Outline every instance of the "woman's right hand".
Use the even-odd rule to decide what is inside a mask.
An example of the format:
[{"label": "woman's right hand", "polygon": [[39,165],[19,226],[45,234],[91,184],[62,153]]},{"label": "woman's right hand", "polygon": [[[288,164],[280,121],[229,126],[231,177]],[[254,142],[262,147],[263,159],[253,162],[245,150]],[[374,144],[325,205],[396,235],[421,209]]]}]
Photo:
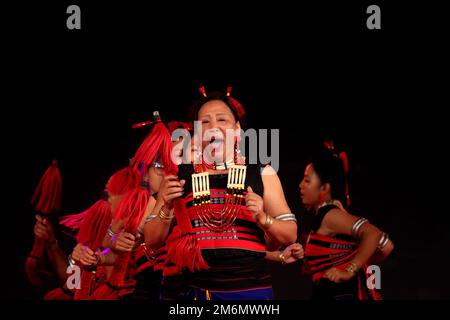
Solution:
[{"label": "woman's right hand", "polygon": [[88,247],[80,243],[78,243],[75,247],[72,253],[72,259],[76,261],[76,262],[80,262],[85,266],[91,266],[97,263],[98,261],[98,256]]},{"label": "woman's right hand", "polygon": [[46,241],[51,242],[56,240],[54,232],[51,224],[47,219],[42,217],[38,215],[36,215],[36,219],[37,221],[34,227],[34,233],[36,237],[44,239]]},{"label": "woman's right hand", "polygon": [[158,199],[166,208],[171,209],[173,208],[173,200],[183,195],[185,180],[178,181],[178,177],[173,175],[169,175],[164,177],[163,181],[161,183],[160,188],[158,194]]},{"label": "woman's right hand", "polygon": [[113,241],[112,246],[111,248],[116,251],[127,252],[132,251],[136,244],[136,238],[133,234],[123,231],[118,234],[116,239]]},{"label": "woman's right hand", "polygon": [[295,243],[290,245],[281,253],[284,257],[284,262],[287,264],[292,263],[304,258],[304,250],[301,244],[297,243]]}]

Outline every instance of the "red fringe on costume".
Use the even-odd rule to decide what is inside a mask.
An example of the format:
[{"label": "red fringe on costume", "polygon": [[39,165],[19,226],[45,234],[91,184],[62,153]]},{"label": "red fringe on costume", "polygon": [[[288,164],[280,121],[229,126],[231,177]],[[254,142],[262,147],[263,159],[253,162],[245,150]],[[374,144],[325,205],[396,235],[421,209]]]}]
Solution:
[{"label": "red fringe on costume", "polygon": [[45,173],[39,182],[36,188],[31,201],[36,211],[45,214],[49,214],[60,210],[61,205],[62,183],[61,175],[57,166],[57,162],[58,161],[54,160],[51,166],[48,167]]},{"label": "red fringe on costume", "polygon": [[197,243],[196,235],[188,232],[182,233],[180,226],[175,226],[173,230],[169,236],[167,240],[167,249],[168,247],[167,259],[175,263],[178,273],[187,268],[192,272],[196,270],[201,270],[208,269],[208,265],[204,260],[202,256],[201,252]]}]

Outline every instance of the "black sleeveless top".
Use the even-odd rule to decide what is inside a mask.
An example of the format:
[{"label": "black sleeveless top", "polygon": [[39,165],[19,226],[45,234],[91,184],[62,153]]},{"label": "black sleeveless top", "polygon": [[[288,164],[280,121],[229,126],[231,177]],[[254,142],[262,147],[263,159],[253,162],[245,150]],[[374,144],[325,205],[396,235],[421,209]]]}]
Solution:
[{"label": "black sleeveless top", "polygon": [[[333,209],[338,209],[338,207],[334,205],[326,205],[322,207],[321,207],[313,218],[311,231],[312,230],[315,234],[319,230],[323,220],[326,215]],[[354,238],[350,236],[346,235],[334,235],[333,238],[345,241],[354,241]]]}]

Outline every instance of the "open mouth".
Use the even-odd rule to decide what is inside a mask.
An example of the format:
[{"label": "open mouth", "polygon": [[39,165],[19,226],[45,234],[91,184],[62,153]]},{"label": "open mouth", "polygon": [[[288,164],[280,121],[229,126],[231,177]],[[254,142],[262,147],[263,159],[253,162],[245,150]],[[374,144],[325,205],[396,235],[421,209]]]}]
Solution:
[{"label": "open mouth", "polygon": [[215,137],[216,136],[212,136],[209,143],[215,145],[221,144],[225,141],[223,139]]}]

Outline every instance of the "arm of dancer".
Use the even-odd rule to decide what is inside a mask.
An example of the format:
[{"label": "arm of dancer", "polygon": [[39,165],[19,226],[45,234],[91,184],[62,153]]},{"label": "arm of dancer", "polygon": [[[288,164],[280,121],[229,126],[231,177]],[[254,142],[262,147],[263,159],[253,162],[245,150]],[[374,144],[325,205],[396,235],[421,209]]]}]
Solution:
[{"label": "arm of dancer", "polygon": [[53,226],[49,220],[37,215],[36,218],[37,220],[34,231],[36,236],[46,239],[45,244],[46,253],[49,260],[51,264],[53,269],[58,277],[61,281],[65,281],[67,277],[66,271],[68,266],[67,257],[66,255],[59,245],[54,232]]},{"label": "arm of dancer", "polygon": [[174,217],[173,200],[183,195],[184,180],[178,181],[177,176],[169,175],[164,177],[163,182],[161,183],[157,198],[151,214],[147,217],[143,228],[146,246],[155,250],[164,245],[169,233]]},{"label": "arm of dancer", "polygon": [[[247,208],[252,212],[259,227],[263,229],[270,238],[279,245],[289,245],[295,242],[297,235],[297,224],[295,218],[290,209],[286,201],[279,177],[271,166],[266,166],[263,170],[262,175],[262,179],[264,187],[264,194],[262,198],[258,195],[250,188],[246,197]],[[282,217],[291,216],[287,219],[277,219],[277,217]]]},{"label": "arm of dancer", "polygon": [[331,236],[339,234],[352,236],[359,240],[358,250],[351,262],[346,270],[340,270],[336,268],[332,268],[325,273],[324,277],[334,282],[338,282],[350,280],[364,264],[366,264],[376,251],[382,236],[381,231],[373,225],[367,222],[360,225],[356,233],[354,227],[356,223],[360,220],[359,218],[339,209],[332,209],[324,218],[318,232],[319,234],[323,234]]},{"label": "arm of dancer", "polygon": [[265,259],[283,264],[289,264],[297,261],[304,258],[304,250],[301,244],[297,243],[294,243],[289,246],[282,251],[278,250],[274,251],[267,251],[266,254]]}]

